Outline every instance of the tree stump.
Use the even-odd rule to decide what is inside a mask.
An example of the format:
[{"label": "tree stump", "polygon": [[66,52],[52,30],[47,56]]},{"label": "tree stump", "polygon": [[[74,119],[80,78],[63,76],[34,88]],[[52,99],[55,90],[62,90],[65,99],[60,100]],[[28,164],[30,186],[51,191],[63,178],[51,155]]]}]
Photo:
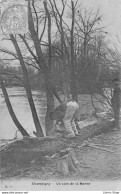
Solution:
[{"label": "tree stump", "polygon": [[60,151],[59,156],[59,158],[57,164],[57,171],[61,174],[65,176],[67,176],[71,174],[71,172],[77,172],[78,165],[79,163],[77,159],[76,160],[76,156],[74,150],[72,148],[68,148],[68,149]]}]

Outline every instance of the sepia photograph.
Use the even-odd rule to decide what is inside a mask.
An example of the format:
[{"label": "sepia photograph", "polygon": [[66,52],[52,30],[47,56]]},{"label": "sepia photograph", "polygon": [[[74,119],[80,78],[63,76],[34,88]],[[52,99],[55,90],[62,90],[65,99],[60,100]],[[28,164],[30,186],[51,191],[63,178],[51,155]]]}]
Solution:
[{"label": "sepia photograph", "polygon": [[121,191],[121,0],[1,0],[0,3],[0,191],[7,191],[74,191]]}]

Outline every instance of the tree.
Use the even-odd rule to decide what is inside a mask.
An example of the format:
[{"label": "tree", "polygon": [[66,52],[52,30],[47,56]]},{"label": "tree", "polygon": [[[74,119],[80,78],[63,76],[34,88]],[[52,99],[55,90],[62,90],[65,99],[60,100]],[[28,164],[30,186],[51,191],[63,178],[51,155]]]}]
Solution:
[{"label": "tree", "polygon": [[74,31],[75,17],[75,8],[74,3],[75,2],[71,1],[72,11],[72,18],[71,31],[70,33],[71,37],[70,35],[71,41],[71,90],[72,98],[76,100],[77,102],[77,91],[76,78],[75,63],[75,56],[74,49],[75,51],[74,46]]},{"label": "tree", "polygon": [[26,67],[24,63],[24,62],[20,49],[16,40],[14,36],[11,33],[10,37],[12,42],[14,46],[18,57],[20,62],[21,67],[22,67],[24,82],[25,87],[28,99],[32,114],[34,123],[35,124],[36,132],[36,136],[41,137],[39,136],[43,136],[42,128],[41,127],[37,114],[33,99],[31,91],[30,83],[29,81],[28,72]]},{"label": "tree", "polygon": [[[61,102],[61,100],[54,87],[51,81],[51,30],[51,20],[47,6],[46,2],[44,2],[44,8],[46,12],[46,14],[45,15],[44,10],[41,10],[41,5],[39,8],[38,6],[36,7],[35,3],[37,3],[33,0],[32,1],[28,1],[28,23],[29,31],[27,34],[23,35],[17,35],[16,38],[11,35],[11,39],[17,52],[17,55],[4,49],[1,49],[1,51],[9,54],[16,58],[18,61],[19,59],[24,74],[22,74],[27,76],[24,76],[26,81],[26,84],[29,80],[27,74],[27,70],[25,65],[31,65],[39,70],[41,74],[44,78],[45,89],[46,93],[47,101],[46,123],[47,135],[50,129],[51,130],[53,126],[53,122],[54,121],[50,120],[49,115],[50,111],[53,111],[54,107],[54,98],[53,93],[57,99]],[[46,60],[44,50],[42,47],[43,43],[42,39],[45,31],[46,25],[46,20],[48,20],[48,44],[43,45],[49,48],[49,56],[48,61]],[[41,33],[40,31],[40,24],[41,24],[44,19],[44,23],[43,28]],[[28,83],[27,87],[25,86],[27,88],[31,89],[30,88]],[[29,95],[31,96],[30,92],[29,90]],[[42,15],[41,17],[41,12],[43,13]],[[38,12],[38,7],[39,9],[39,11]]]},{"label": "tree", "polygon": [[[75,2],[71,1],[71,7],[70,9],[72,13],[71,14],[69,24],[66,23],[65,16],[65,10],[67,5],[67,1],[61,0],[62,7],[60,12],[60,7],[59,9],[55,0],[49,0],[51,7],[52,13],[55,20],[55,23],[57,27],[59,35],[60,35],[61,46],[62,56],[62,62],[65,66],[65,76],[64,74],[65,79],[64,83],[65,87],[64,88],[66,96],[68,96],[70,92],[71,92],[73,99],[77,100],[77,94],[76,83],[75,66],[74,42],[74,32],[75,16],[75,12],[77,4],[77,0],[75,4],[73,3]],[[69,25],[70,23],[71,20],[71,26]],[[66,85],[65,83],[66,81]],[[72,41],[69,41],[70,40]]]},{"label": "tree", "polygon": [[104,29],[105,28],[101,26],[101,17],[99,11],[99,9],[96,13],[92,10],[89,11],[89,10],[84,9],[80,10],[78,9],[76,13],[75,28],[75,38],[77,39],[76,44],[76,54],[78,74],[80,86],[82,93],[89,92],[90,86],[90,81],[91,71],[95,72],[95,66],[94,68],[95,61],[95,57],[94,53],[97,40],[95,38],[98,34],[100,35],[105,33]]},{"label": "tree", "polygon": [[16,126],[21,133],[24,137],[28,136],[29,138],[29,134],[27,132],[22,126],[18,120],[14,112],[10,101],[9,98],[7,91],[4,85],[4,82],[2,76],[2,69],[0,72],[0,82],[2,90],[5,100],[8,110],[13,121]]}]

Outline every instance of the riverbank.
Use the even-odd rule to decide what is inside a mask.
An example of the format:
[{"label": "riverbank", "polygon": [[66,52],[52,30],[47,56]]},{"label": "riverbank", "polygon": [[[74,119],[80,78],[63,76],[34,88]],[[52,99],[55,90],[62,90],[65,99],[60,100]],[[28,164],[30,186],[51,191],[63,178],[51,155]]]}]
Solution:
[{"label": "riverbank", "polygon": [[100,144],[100,148],[104,148],[104,150],[94,148],[90,147],[84,147],[80,148],[78,147],[74,149],[77,157],[78,162],[79,160],[78,171],[74,172],[68,176],[65,176],[65,177],[57,172],[57,159],[52,157],[47,157],[46,160],[46,165],[44,162],[43,165],[39,161],[31,161],[30,165],[25,167],[10,169],[8,174],[4,175],[8,177],[13,177],[17,179],[22,178],[27,178],[25,179],[33,178],[31,179],[52,180],[65,180],[67,181],[71,179],[72,180],[76,180],[80,179],[85,180],[117,180],[121,180],[121,155],[120,157],[121,149],[121,137],[121,132],[118,132],[112,131],[108,133],[107,134],[103,133],[92,138],[87,140],[95,144]]},{"label": "riverbank", "polygon": [[[86,127],[82,130],[80,130],[80,136],[73,139],[55,138],[53,137],[40,139],[32,138],[16,141],[9,141],[7,145],[6,144],[2,145],[1,158],[1,176],[2,180],[5,180],[13,178],[17,179],[22,178],[43,179],[41,180],[50,179],[67,179],[65,180],[72,179],[79,179],[77,178],[86,179],[102,179],[100,180],[107,179],[121,179],[121,159],[120,155],[121,147],[120,148],[121,142],[121,131],[113,129],[112,122],[108,121],[104,121],[100,123],[91,125],[93,126]],[[71,147],[74,149],[77,159],[79,163],[77,172],[72,172],[67,178],[57,172],[57,164],[58,158],[56,158],[56,154],[59,150],[68,148],[66,147]],[[85,141],[86,140],[85,146],[82,146]]]}]

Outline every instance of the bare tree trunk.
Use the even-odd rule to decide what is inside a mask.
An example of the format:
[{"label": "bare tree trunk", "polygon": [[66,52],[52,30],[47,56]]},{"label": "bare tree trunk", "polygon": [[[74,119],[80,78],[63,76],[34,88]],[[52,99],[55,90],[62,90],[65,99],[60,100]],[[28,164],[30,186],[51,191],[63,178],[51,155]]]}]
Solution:
[{"label": "bare tree trunk", "polygon": [[52,90],[54,95],[59,102],[62,103],[62,101],[60,97],[57,92],[55,87],[53,87]]},{"label": "bare tree trunk", "polygon": [[51,76],[51,72],[52,60],[52,56],[51,41],[51,18],[47,5],[47,1],[45,1],[43,2],[44,6],[48,21],[48,39],[49,51],[48,55],[49,53],[48,60],[48,73],[45,74],[45,86],[46,90],[47,104],[47,108],[45,120],[45,124],[47,131],[47,135],[49,134],[49,130],[50,132],[53,127],[53,120],[51,120],[49,116],[50,112],[54,110],[54,98],[52,89]]},{"label": "bare tree trunk", "polygon": [[47,109],[45,119],[45,125],[46,131],[46,135],[49,135],[49,132],[52,130],[53,126],[53,120],[51,120],[49,116],[51,111],[55,110],[54,109],[54,101],[53,92],[51,88],[51,84],[48,82],[50,82],[49,73],[47,76],[45,73],[45,85],[46,91],[47,105]]},{"label": "bare tree trunk", "polygon": [[[63,89],[65,97],[69,98],[70,90],[70,73],[69,64],[68,66],[67,62],[65,58],[64,47],[64,41],[62,33],[61,35],[61,45],[62,55],[63,69],[62,79],[63,81]],[[61,27],[62,25],[62,20],[61,22]]]},{"label": "bare tree trunk", "polygon": [[22,68],[24,80],[25,87],[27,95],[31,110],[33,118],[34,124],[35,124],[36,132],[36,136],[39,137],[41,136],[42,138],[43,134],[42,129],[38,118],[36,110],[33,99],[31,91],[30,83],[29,81],[28,72],[26,66],[25,66],[23,58],[19,47],[16,40],[13,35],[10,35],[11,39],[12,42],[16,50],[20,63],[20,64]]},{"label": "bare tree trunk", "polygon": [[[62,1],[62,9],[61,14],[59,11],[57,7],[56,2],[55,0],[49,0],[53,14],[55,19],[56,25],[60,34],[61,38],[61,42],[62,56],[63,65],[66,67],[64,67],[63,80],[63,87],[64,93],[66,97],[69,97],[70,89],[70,65],[71,61],[70,59],[70,55],[67,44],[66,43],[65,34],[63,26],[63,20],[65,19],[63,19],[66,3],[67,2]],[[65,56],[63,55],[66,55],[67,59],[67,60],[65,60]],[[67,63],[68,60],[68,64]]]},{"label": "bare tree trunk", "polygon": [[71,33],[71,90],[72,98],[77,101],[77,90],[76,81],[75,70],[75,66],[74,57],[75,59],[74,54],[74,30],[75,16],[75,9],[73,1],[71,1],[72,9],[72,18]]},{"label": "bare tree trunk", "polygon": [[28,11],[29,19],[28,17],[29,27],[30,33],[35,46],[36,53],[38,58],[38,64],[44,75],[45,88],[46,92],[47,102],[47,109],[45,121],[46,125],[46,130],[47,134],[48,134],[50,130],[51,130],[53,126],[53,122],[49,117],[50,111],[53,111],[54,107],[54,98],[53,93],[51,89],[51,78],[50,74],[51,70],[51,42],[50,31],[51,33],[50,24],[48,19],[48,32],[49,36],[48,37],[50,45],[49,46],[49,51],[50,55],[48,65],[46,64],[42,51],[40,44],[40,41],[38,36],[35,30],[34,26],[34,22],[33,22],[31,6],[30,1],[28,1]]},{"label": "bare tree trunk", "polygon": [[10,101],[9,98],[6,88],[5,88],[3,80],[1,74],[0,76],[0,81],[2,90],[5,100],[8,110],[13,121],[16,126],[21,133],[24,137],[27,136],[29,137],[29,134],[27,132],[22,126],[19,122],[14,112]]}]

